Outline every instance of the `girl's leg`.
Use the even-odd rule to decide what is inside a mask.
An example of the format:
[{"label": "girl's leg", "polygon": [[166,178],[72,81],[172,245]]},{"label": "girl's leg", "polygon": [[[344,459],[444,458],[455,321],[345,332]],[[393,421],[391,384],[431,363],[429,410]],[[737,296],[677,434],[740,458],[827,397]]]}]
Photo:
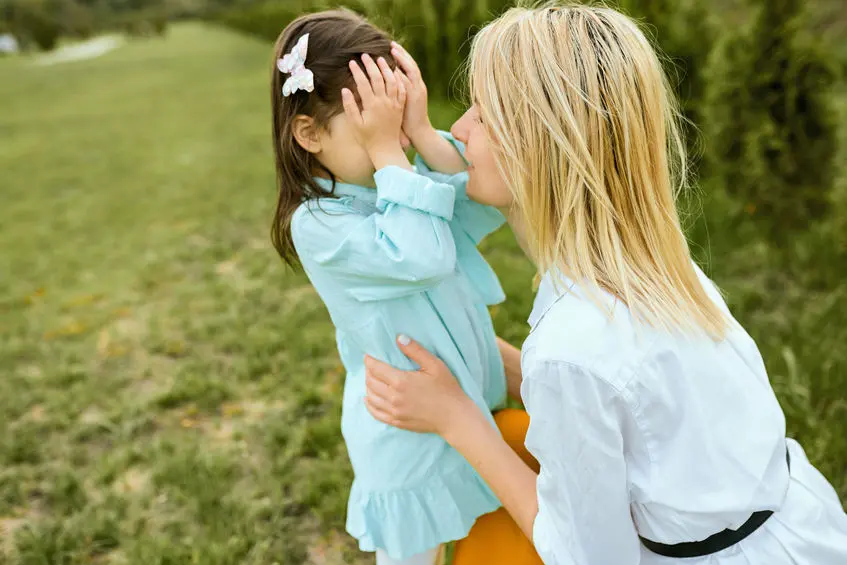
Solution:
[{"label": "girl's leg", "polygon": [[384,552],[380,550],[377,550],[376,555],[376,565],[436,565],[436,561],[440,552],[440,548],[436,548],[404,560],[394,560]]}]

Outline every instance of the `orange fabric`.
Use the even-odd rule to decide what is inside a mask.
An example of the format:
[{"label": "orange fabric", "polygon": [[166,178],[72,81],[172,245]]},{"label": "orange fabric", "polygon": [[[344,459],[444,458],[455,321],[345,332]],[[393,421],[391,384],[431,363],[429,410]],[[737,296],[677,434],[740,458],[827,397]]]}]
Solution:
[{"label": "orange fabric", "polygon": [[[544,565],[532,544],[503,507],[479,518],[466,538],[456,542],[452,565]],[[495,414],[495,420],[501,433],[508,444],[532,469],[538,472],[540,467],[525,447],[524,442],[529,423],[529,416],[524,410],[506,409]]]}]

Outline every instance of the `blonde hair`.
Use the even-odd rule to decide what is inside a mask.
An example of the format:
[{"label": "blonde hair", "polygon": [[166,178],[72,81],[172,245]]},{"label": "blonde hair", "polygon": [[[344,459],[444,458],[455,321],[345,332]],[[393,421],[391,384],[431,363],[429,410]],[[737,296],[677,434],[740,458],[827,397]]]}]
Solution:
[{"label": "blonde hair", "polygon": [[491,140],[500,173],[508,184],[525,227],[528,250],[540,273],[563,273],[586,288],[596,298],[602,288],[624,302],[636,318],[655,327],[682,331],[703,330],[715,340],[725,336],[728,320],[705,291],[694,268],[674,200],[675,193],[686,185],[687,159],[680,126],[680,113],[656,51],[634,21],[608,7],[548,4],[541,7],[514,7],[482,29],[474,38],[469,62],[470,89]]}]

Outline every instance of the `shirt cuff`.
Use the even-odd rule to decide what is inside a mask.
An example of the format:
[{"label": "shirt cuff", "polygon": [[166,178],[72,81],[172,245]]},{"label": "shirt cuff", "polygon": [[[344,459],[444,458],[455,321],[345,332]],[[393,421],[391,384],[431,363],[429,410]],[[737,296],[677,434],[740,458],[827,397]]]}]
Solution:
[{"label": "shirt cuff", "polygon": [[539,510],[533,523],[532,536],[532,543],[538,555],[542,560],[543,563],[551,565],[574,565],[578,562],[573,559],[567,549],[563,547],[557,547],[562,541],[557,540],[551,524],[549,522],[546,513],[542,514],[542,499],[539,498]]},{"label": "shirt cuff", "polygon": [[390,202],[443,218],[448,221],[452,220],[454,205],[456,197],[455,187],[449,184],[436,182],[429,178],[403,168],[393,165],[382,168],[373,175],[377,186],[377,208],[383,213]]},{"label": "shirt cuff", "polygon": [[[419,153],[414,160],[414,167],[420,173],[438,182],[450,184],[456,189],[456,200],[468,200],[466,192],[466,187],[468,179],[468,174],[466,170],[453,174],[448,174],[435,171],[427,164]],[[438,135],[452,144],[466,162],[465,155],[465,144],[457,140],[448,132],[440,130],[435,130]]]}]

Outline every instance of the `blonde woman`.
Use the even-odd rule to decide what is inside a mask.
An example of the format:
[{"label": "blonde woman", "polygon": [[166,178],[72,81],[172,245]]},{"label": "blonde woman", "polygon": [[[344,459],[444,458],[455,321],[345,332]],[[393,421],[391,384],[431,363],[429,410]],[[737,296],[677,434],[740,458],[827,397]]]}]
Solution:
[{"label": "blonde woman", "polygon": [[692,262],[674,203],[674,193],[684,181],[686,160],[677,122],[677,109],[654,49],[633,21],[611,9],[579,6],[512,9],[475,36],[470,60],[471,108],[452,128],[453,136],[466,144],[470,198],[505,209],[525,251],[542,277],[530,320],[531,332],[521,351],[502,347],[510,386],[518,386],[531,420],[525,444],[541,466],[537,474],[512,450],[462,390],[443,363],[403,334],[397,346],[421,368],[408,373],[367,358],[368,410],[383,422],[410,430],[440,434],[479,471],[547,564],[614,565],[656,564],[725,565],[847,564],[847,518],[832,487],[807,459],[799,443],[785,438],[785,421],[755,343],[731,315],[716,288]]}]

